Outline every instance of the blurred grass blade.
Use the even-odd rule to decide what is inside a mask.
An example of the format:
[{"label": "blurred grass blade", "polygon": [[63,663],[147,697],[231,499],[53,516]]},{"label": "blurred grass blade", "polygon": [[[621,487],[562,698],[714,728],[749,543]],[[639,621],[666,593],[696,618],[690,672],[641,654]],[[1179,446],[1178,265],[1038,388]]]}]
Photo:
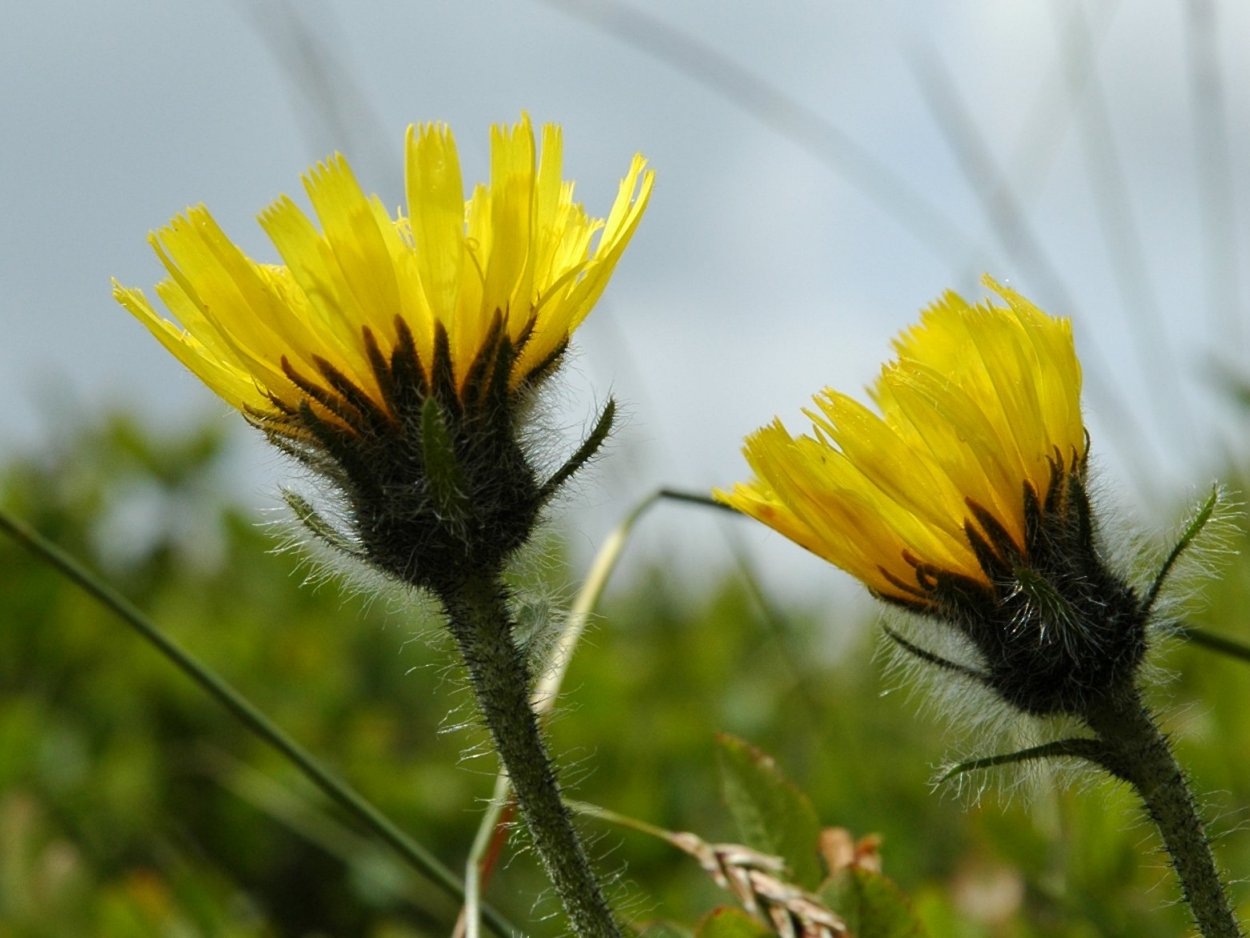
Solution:
[{"label": "blurred grass blade", "polygon": [[1178,629],[1178,634],[1184,639],[1205,649],[1239,659],[1246,662],[1250,662],[1250,645],[1197,628],[1185,626]]},{"label": "blurred grass blade", "polygon": [[[0,509],[0,527],[31,553],[51,566],[113,612],[237,718],[263,741],[282,754],[328,797],[355,817],[411,866],[427,876],[455,899],[464,900],[464,886],[455,875],[424,847],[407,836],[361,795],[325,768],[307,751],[287,735],[228,683],[165,635],[131,603],[75,560],[26,524]],[[517,933],[516,928],[489,906],[481,906],[482,915],[496,934],[503,936]]]},{"label": "blurred grass blade", "polygon": [[927,195],[819,111],[808,106],[694,34],[685,31],[632,3],[576,0],[541,0],[544,4],[582,22],[615,41],[631,47],[667,65],[720,97],[724,102],[804,150],[880,208],[934,256],[953,266],[960,266],[968,256],[984,257],[978,241]]}]

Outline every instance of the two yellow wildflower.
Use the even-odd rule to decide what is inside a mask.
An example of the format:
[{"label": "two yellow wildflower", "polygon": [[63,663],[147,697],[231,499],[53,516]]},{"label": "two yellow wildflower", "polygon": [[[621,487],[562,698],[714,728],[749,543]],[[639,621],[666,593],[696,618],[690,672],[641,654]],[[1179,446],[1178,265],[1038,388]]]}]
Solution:
[{"label": "two yellow wildflower", "polygon": [[[446,127],[410,129],[406,149],[407,217],[391,218],[376,197],[365,196],[341,156],[311,170],[304,182],[322,230],[284,196],[260,217],[285,265],[259,265],[243,255],[202,207],[189,210],[151,238],[170,276],[156,291],[182,325],[162,319],[140,292],[115,285],[115,296],[194,373],[284,449],[327,475],[347,501],[348,547],[385,572],[438,594],[540,855],[579,935],[621,934],[563,804],[528,698],[532,676],[511,635],[513,623],[501,577],[504,561],[528,537],[544,503],[597,449],[611,428],[612,404],[566,466],[540,483],[516,432],[522,397],[557,365],[572,333],[594,305],[642,217],[654,178],[636,156],[606,220],[588,218],[562,176],[560,131],[546,127],[539,159],[528,118],[513,128],[493,130],[491,180],[465,200],[455,145]],[[1205,522],[1203,515],[1174,551],[1142,599],[1104,562],[1085,486],[1087,440],[1080,409],[1081,374],[1068,321],[1049,317],[1014,292],[986,280],[1003,302],[974,306],[949,293],[894,343],[896,355],[870,391],[877,412],[829,388],[816,395],[810,434],[793,437],[778,420],[748,437],[744,451],[756,478],[715,496],[858,577],[875,594],[953,627],[972,647],[971,663],[946,661],[896,635],[902,648],[979,683],[1020,712],[1076,716],[1092,732],[964,767],[1055,757],[1087,759],[1136,787],[1156,820],[1204,935],[1240,935],[1183,776],[1135,685],[1152,605],[1171,564]],[[328,527],[301,504],[301,515],[324,537]]]},{"label": "two yellow wildflower", "polygon": [[[161,318],[139,291],[115,287],[116,297],[198,376],[288,449],[335,477],[347,491],[363,552],[387,571],[424,585],[446,583],[467,562],[497,563],[526,537],[550,488],[539,485],[513,439],[512,406],[519,391],[548,373],[599,295],[642,216],[654,178],[636,156],[606,220],[589,219],[561,175],[559,131],[547,127],[539,160],[528,120],[493,131],[491,181],[465,201],[454,141],[444,127],[409,130],[406,152],[408,215],[395,219],[361,190],[341,156],[321,165],[304,178],[321,231],[286,197],[260,217],[286,266],[257,265],[231,244],[204,208],[192,209],[151,238],[171,277],[156,290],[184,328]],[[1083,486],[1087,444],[1080,406],[1081,375],[1068,321],[1049,317],[1019,295],[987,279],[1003,303],[974,306],[949,293],[894,343],[897,359],[886,366],[870,394],[879,413],[829,388],[816,396],[811,433],[794,438],[778,421],[748,437],[744,450],[756,478],[715,496],[853,574],[880,597],[959,623],[995,671],[997,633],[1035,629],[1058,649],[1041,674],[1069,669],[1074,637],[1055,632],[1115,593],[1110,627],[1132,651],[1113,667],[1117,676],[1140,658],[1140,611],[1132,595],[1101,568]],[[1037,713],[1072,709],[1070,691],[1025,695],[1014,703]],[[451,536],[446,521],[457,491],[472,505]],[[422,514],[439,518],[434,527],[400,536]],[[461,529],[478,529],[477,541],[457,552]],[[1108,679],[1102,672],[1074,676],[1080,682]],[[398,448],[411,467],[388,455]]]}]

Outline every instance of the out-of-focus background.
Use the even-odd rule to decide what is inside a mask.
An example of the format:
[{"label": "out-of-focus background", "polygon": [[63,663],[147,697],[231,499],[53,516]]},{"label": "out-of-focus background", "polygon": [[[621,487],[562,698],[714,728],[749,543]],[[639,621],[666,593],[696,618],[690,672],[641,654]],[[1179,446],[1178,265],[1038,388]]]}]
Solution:
[{"label": "out-of-focus background", "polygon": [[[489,124],[529,114],[565,125],[566,170],[591,214],[603,214],[634,151],[646,153],[659,175],[651,206],[603,301],[580,332],[551,415],[573,440],[608,392],[629,416],[612,448],[556,515],[544,590],[558,605],[612,524],[658,484],[699,491],[742,477],[741,436],[780,413],[796,430],[809,395],[826,384],[853,392],[873,379],[894,335],[947,287],[979,297],[985,271],[1075,322],[1103,499],[1157,534],[1216,476],[1235,482],[1247,457],[1247,163],[1250,156],[1250,6],[1231,0],[1109,2],[574,3],[129,2],[49,0],[0,10],[0,395],[0,497],[101,569],[452,862],[459,864],[490,782],[485,761],[457,762],[472,735],[435,732],[462,696],[431,628],[415,641],[409,612],[341,601],[334,585],[301,591],[294,556],[266,557],[276,541],[264,528],[290,469],[109,298],[109,277],[147,289],[163,275],[144,235],[201,200],[256,259],[274,258],[253,217],[280,192],[299,196],[299,172],[335,149],[347,154],[365,187],[400,205],[403,130],[410,121],[446,120],[455,130],[468,180],[486,176]],[[710,733],[726,728],[773,749],[828,822],[886,834],[885,861],[940,935],[1173,935],[1183,928],[1168,878],[1126,799],[1045,794],[971,811],[925,786],[949,741],[871,662],[870,604],[837,573],[771,534],[687,508],[662,505],[643,524],[556,727],[557,747],[585,770],[577,794],[647,820],[721,837]],[[51,575],[4,544],[0,586],[0,934],[442,934],[453,911],[367,848],[163,664]],[[1175,727],[1226,831],[1244,821],[1244,672],[1191,652],[1170,692],[1188,716]],[[603,847],[627,872],[635,913],[693,921],[717,892],[662,844],[610,834]],[[1217,590],[1209,622],[1235,633],[1248,577],[1235,567]],[[536,878],[526,858],[511,866],[496,898],[525,921]],[[767,617],[734,575],[729,546],[743,545],[781,619]],[[1243,876],[1250,845],[1231,836],[1229,862]]]}]

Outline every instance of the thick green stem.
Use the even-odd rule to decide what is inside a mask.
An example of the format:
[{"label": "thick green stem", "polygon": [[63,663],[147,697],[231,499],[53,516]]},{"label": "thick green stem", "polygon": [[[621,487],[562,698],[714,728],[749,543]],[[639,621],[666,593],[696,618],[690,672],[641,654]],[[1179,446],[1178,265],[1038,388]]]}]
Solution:
[{"label": "thick green stem", "polygon": [[1203,938],[1240,938],[1244,935],[1235,918],[1217,867],[1191,789],[1166,740],[1135,690],[1109,694],[1103,702],[1085,715],[1086,721],[1106,746],[1103,763],[1111,772],[1137,789],[1158,829]]},{"label": "thick green stem", "polygon": [[441,594],[481,709],[511,783],[538,854],[561,899],[576,934],[585,938],[617,938],[621,935],[561,796],[558,783],[530,703],[530,672],[523,655],[513,642],[511,619],[503,587],[495,577],[472,577]]}]

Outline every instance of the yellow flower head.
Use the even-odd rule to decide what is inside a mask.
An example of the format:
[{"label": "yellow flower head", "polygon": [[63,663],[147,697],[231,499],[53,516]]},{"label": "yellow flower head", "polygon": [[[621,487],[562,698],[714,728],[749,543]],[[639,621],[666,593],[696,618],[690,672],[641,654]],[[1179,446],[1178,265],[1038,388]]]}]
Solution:
[{"label": "yellow flower head", "polygon": [[1081,373],[1068,320],[1049,317],[1019,295],[985,278],[1004,303],[970,304],[951,292],[924,312],[920,323],[895,340],[896,360],[886,365],[870,393],[877,412],[829,388],[815,397],[812,433],[795,438],[777,421],[747,437],[744,452],[756,478],[714,495],[859,578],[874,594],[949,625],[970,644],[974,664],[947,662],[894,633],[903,649],[980,682],[1018,710],[1036,715],[1085,713],[1096,695],[1130,685],[1145,651],[1145,623],[1151,607],[1105,564],[1085,486],[1088,444],[1080,408]]},{"label": "yellow flower head", "polygon": [[[606,219],[591,218],[573,198],[573,184],[562,179],[560,129],[544,126],[540,156],[528,116],[518,125],[492,129],[491,179],[465,200],[455,142],[447,126],[429,124],[408,130],[405,153],[407,212],[393,219],[378,198],[364,194],[344,157],[334,156],[302,177],[320,228],[287,196],[275,201],[259,218],[285,264],[260,264],[247,257],[224,233],[204,206],[191,208],[149,238],[170,276],[155,291],[182,327],[162,317],[140,291],[114,284],[114,296],[190,369],[226,401],[249,415],[295,415],[307,404],[321,417],[355,424],[373,404],[369,418],[395,419],[394,380],[437,382],[445,368],[459,396],[471,395],[482,368],[493,369],[500,343],[507,345],[507,390],[513,391],[547,372],[600,295],[639,222],[651,192],[653,175],[636,155]],[[419,374],[394,375],[395,351]],[[285,423],[290,435],[299,436],[297,420]],[[266,429],[284,431],[282,420],[266,423]]]},{"label": "yellow flower head", "polygon": [[1087,442],[1080,409],[1081,374],[1068,321],[1049,317],[1019,295],[986,279],[1007,305],[973,305],[951,292],[924,312],[920,323],[895,340],[897,360],[886,365],[870,393],[879,413],[830,388],[816,395],[812,434],[793,438],[779,420],[747,437],[744,453],[757,478],[716,496],[857,577],[879,596],[922,608],[932,603],[937,573],[990,587],[989,554],[1028,553],[1030,513],[1056,510],[1063,497],[1063,476],[1083,472]]},{"label": "yellow flower head", "polygon": [[606,219],[591,218],[573,198],[573,184],[562,179],[560,130],[545,126],[540,154],[527,116],[517,126],[493,128],[490,181],[465,198],[455,143],[445,125],[409,128],[406,144],[407,212],[393,219],[376,196],[365,195],[342,156],[332,157],[303,176],[317,222],[283,196],[259,217],[284,264],[257,264],[230,241],[204,207],[191,208],[149,239],[170,276],[156,292],[180,325],[161,317],[140,291],[114,284],[114,296],[196,375],[267,434],[271,441],[328,478],[343,497],[347,533],[336,531],[295,495],[291,503],[313,531],[391,575],[445,594],[469,574],[494,574],[531,531],[542,507],[562,483],[592,456],[609,431],[614,407],[609,402],[589,438],[561,469],[541,483],[517,431],[522,398],[557,365],[573,331],[599,298],[644,212],[654,180],[641,155],[635,157]]}]

